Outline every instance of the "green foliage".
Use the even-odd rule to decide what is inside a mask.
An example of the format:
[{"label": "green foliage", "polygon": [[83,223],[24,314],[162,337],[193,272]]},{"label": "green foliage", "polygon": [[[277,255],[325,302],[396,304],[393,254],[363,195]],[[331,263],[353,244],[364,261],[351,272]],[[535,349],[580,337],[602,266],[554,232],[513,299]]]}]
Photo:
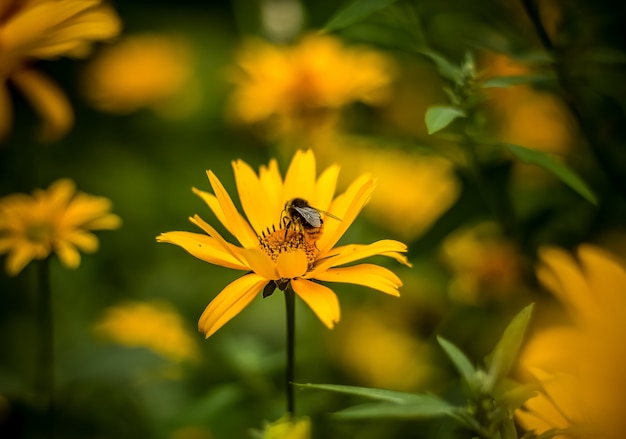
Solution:
[{"label": "green foliage", "polygon": [[449,106],[431,106],[426,112],[425,117],[425,121],[428,132],[428,134],[433,134],[445,128],[457,118],[466,117],[466,115],[464,111],[458,108]]},{"label": "green foliage", "polygon": [[335,13],[325,26],[325,30],[330,31],[334,31],[342,29],[354,24],[374,13],[387,7],[399,0],[356,0],[336,13]]},{"label": "green foliage", "polygon": [[574,171],[570,169],[564,164],[545,152],[531,149],[516,145],[509,144],[504,147],[517,158],[523,162],[541,167],[554,175],[591,203],[597,205],[598,201],[597,198],[588,186]]},{"label": "green foliage", "polygon": [[485,359],[486,369],[476,369],[466,355],[455,345],[442,337],[437,337],[438,342],[460,373],[467,402],[467,406],[456,406],[436,396],[428,394],[416,394],[352,386],[323,384],[302,384],[298,387],[342,393],[374,399],[380,401],[350,407],[337,412],[335,416],[342,419],[371,419],[380,418],[403,419],[415,419],[448,416],[454,419],[465,428],[472,431],[481,438],[515,439],[518,437],[513,419],[513,412],[535,393],[533,388],[516,383],[508,378],[522,344],[526,330],[531,318],[534,304],[530,304],[520,311],[509,324],[493,350]]}]

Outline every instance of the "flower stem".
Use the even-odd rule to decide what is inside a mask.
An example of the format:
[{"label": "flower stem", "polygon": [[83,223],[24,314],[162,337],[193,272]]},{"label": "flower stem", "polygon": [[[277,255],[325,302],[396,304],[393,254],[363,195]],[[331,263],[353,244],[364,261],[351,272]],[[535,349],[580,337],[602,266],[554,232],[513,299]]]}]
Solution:
[{"label": "flower stem", "polygon": [[52,311],[52,302],[50,282],[50,258],[39,261],[38,267],[38,298],[36,310],[37,331],[39,339],[38,344],[36,371],[36,391],[43,401],[44,409],[48,430],[51,434],[53,403],[54,373],[53,318]]},{"label": "flower stem", "polygon": [[293,384],[294,380],[294,361],[295,339],[295,294],[290,285],[284,290],[286,309],[287,337],[287,345],[286,350],[287,354],[287,358],[285,382],[285,386],[287,405],[287,413],[291,416],[295,415],[294,392]]}]

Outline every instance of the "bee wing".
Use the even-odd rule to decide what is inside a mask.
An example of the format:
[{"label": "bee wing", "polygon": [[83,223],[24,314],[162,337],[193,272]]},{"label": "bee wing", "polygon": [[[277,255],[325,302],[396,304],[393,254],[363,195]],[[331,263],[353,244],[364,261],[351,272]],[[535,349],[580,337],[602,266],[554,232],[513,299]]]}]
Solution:
[{"label": "bee wing", "polygon": [[322,223],[321,217],[318,211],[311,207],[304,207],[292,206],[303,218],[305,221],[313,227],[321,227]]}]

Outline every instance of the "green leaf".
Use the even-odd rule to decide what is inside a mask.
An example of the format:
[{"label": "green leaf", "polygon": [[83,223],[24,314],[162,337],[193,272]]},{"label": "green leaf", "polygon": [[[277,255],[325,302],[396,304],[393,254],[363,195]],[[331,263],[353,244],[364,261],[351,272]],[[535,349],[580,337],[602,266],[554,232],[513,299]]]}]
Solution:
[{"label": "green leaf", "polygon": [[328,31],[333,31],[345,28],[380,10],[385,8],[396,2],[398,0],[357,0],[340,10],[334,15],[330,19],[325,26],[324,29]]},{"label": "green leaf", "polygon": [[408,393],[379,389],[354,386],[325,384],[295,384],[295,385],[302,388],[309,388],[336,392],[371,398],[384,401],[398,403],[405,403],[417,395]]},{"label": "green leaf", "polygon": [[465,355],[458,347],[442,337],[438,336],[436,337],[440,345],[446,353],[468,385],[472,381],[475,376],[476,371],[470,360]]},{"label": "green leaf", "polygon": [[513,319],[504,331],[503,335],[492,352],[486,358],[488,369],[486,381],[486,387],[491,391],[497,383],[507,376],[513,366],[523,341],[526,329],[532,315],[534,304],[530,304],[520,311]]},{"label": "green leaf", "polygon": [[536,165],[543,168],[554,175],[584,198],[594,205],[597,205],[597,198],[584,181],[575,173],[564,164],[558,161],[552,156],[545,152],[531,149],[516,145],[508,144],[504,147],[524,163]]},{"label": "green leaf", "polygon": [[435,64],[439,73],[445,78],[449,80],[454,83],[458,83],[460,76],[460,69],[456,66],[450,61],[441,54],[437,52],[430,49],[423,48],[416,50],[416,52],[429,59]]},{"label": "green leaf", "polygon": [[335,413],[334,416],[345,419],[388,418],[398,418],[409,419],[435,417],[453,415],[454,411],[459,411],[464,409],[454,407],[445,401],[430,395],[412,395],[415,397],[410,404],[401,404],[386,402],[372,403],[359,405],[345,409]]},{"label": "green leaf", "polygon": [[482,88],[507,88],[511,86],[526,84],[539,85],[544,85],[554,83],[554,78],[546,75],[513,75],[511,76],[503,76],[491,78],[482,83]]},{"label": "green leaf", "polygon": [[430,106],[426,112],[425,117],[425,121],[428,133],[429,134],[434,134],[447,126],[458,117],[467,117],[464,111],[458,108],[450,106]]}]

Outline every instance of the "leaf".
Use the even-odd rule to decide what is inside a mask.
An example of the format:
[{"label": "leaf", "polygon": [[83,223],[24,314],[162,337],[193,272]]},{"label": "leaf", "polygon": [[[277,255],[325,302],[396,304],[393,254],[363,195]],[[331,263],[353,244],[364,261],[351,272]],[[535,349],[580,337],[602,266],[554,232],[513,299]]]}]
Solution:
[{"label": "leaf", "polygon": [[458,108],[450,106],[430,106],[426,112],[425,117],[425,121],[428,133],[428,134],[432,134],[444,128],[457,118],[462,117],[467,117],[464,111]]},{"label": "leaf", "polygon": [[432,61],[436,66],[439,73],[445,78],[449,80],[454,83],[458,83],[460,76],[460,69],[451,62],[441,54],[430,49],[423,48],[416,51],[416,52],[424,56]]},{"label": "leaf", "polygon": [[543,168],[554,175],[584,198],[594,205],[597,205],[597,197],[580,177],[564,164],[558,161],[548,153],[542,151],[534,150],[516,145],[508,144],[504,147],[524,163],[536,165]]},{"label": "leaf", "polygon": [[324,28],[327,31],[333,31],[345,28],[361,20],[370,15],[395,3],[398,0],[357,0],[340,10],[334,15],[330,19],[327,23]]},{"label": "leaf", "polygon": [[294,384],[297,386],[303,388],[309,388],[336,392],[371,398],[384,401],[398,403],[405,403],[416,395],[408,393],[379,389],[354,386],[325,384]]},{"label": "leaf", "polygon": [[510,76],[503,76],[491,78],[483,82],[481,86],[484,88],[507,88],[511,86],[526,84],[539,85],[544,85],[554,83],[554,78],[546,75],[514,75]]},{"label": "leaf", "polygon": [[430,395],[412,395],[416,397],[408,404],[401,404],[386,402],[372,403],[359,405],[345,409],[335,413],[334,416],[345,419],[390,418],[402,418],[407,419],[423,418],[453,415],[454,412],[464,410],[455,407],[443,400]]},{"label": "leaf", "polygon": [[488,369],[486,380],[486,387],[491,391],[497,383],[507,376],[513,366],[522,344],[526,329],[532,315],[534,304],[530,304],[520,311],[513,319],[504,331],[503,335],[492,352],[486,358]]},{"label": "leaf", "polygon": [[442,337],[436,336],[439,343],[466,382],[469,384],[473,379],[475,377],[476,371],[470,360],[465,355],[458,347]]}]

